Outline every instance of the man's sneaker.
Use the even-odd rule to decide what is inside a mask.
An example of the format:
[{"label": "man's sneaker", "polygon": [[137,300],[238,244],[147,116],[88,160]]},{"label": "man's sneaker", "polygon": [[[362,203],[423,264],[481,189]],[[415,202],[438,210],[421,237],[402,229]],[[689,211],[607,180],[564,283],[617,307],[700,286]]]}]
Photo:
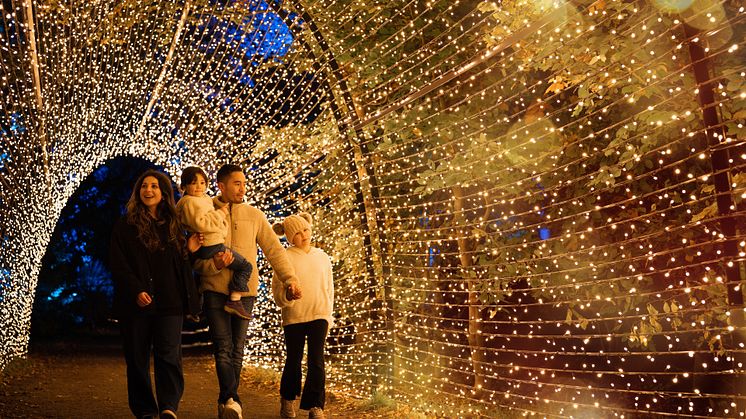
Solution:
[{"label": "man's sneaker", "polygon": [[309,419],[325,419],[325,415],[323,409],[318,407],[314,407],[309,410]]},{"label": "man's sneaker", "polygon": [[236,402],[230,397],[226,402],[223,412],[222,419],[242,419],[242,412],[241,405]]},{"label": "man's sneaker", "polygon": [[296,414],[294,406],[294,400],[287,400],[283,398],[281,399],[280,416],[282,418],[295,418]]},{"label": "man's sneaker", "polygon": [[224,310],[227,312],[247,320],[251,320],[251,313],[248,312],[242,302],[240,301],[228,301],[224,306]]},{"label": "man's sneaker", "polygon": [[169,409],[164,409],[160,414],[160,419],[177,419],[177,415],[173,411]]}]

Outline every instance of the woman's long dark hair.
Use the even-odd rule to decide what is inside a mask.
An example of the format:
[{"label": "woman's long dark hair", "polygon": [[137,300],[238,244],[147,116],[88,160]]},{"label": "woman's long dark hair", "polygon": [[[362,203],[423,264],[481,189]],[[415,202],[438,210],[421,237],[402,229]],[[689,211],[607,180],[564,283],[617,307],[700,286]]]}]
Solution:
[{"label": "woman's long dark hair", "polygon": [[[126,205],[126,218],[128,223],[136,227],[139,239],[150,252],[163,247],[155,228],[155,222],[162,222],[168,224],[168,241],[174,244],[181,255],[186,257],[186,239],[175,209],[174,194],[170,179],[163,173],[153,170],[149,170],[140,175],[136,182],[129,200]],[[162,198],[156,209],[157,221],[153,219],[140,197],[140,190],[145,178],[150,176],[157,178]]]}]

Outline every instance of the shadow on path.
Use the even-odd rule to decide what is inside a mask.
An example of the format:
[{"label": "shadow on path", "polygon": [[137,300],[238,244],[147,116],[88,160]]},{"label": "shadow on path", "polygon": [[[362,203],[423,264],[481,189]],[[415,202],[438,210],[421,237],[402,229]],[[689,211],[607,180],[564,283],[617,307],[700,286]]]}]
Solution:
[{"label": "shadow on path", "polygon": [[[37,343],[27,358],[14,360],[0,375],[0,418],[132,418],[127,406],[124,359],[118,346],[112,345],[99,346],[60,344],[43,345]],[[212,355],[208,347],[184,349],[185,392],[178,413],[180,418],[217,418],[216,401],[218,390]],[[251,368],[245,368],[239,393],[244,403],[244,419],[278,418],[279,403],[277,386],[271,383],[257,383],[257,373]],[[402,416],[393,411],[367,411],[360,407],[360,402],[331,396],[326,405],[327,417],[342,418],[391,418]],[[298,418],[307,418],[307,411],[299,411]]]}]

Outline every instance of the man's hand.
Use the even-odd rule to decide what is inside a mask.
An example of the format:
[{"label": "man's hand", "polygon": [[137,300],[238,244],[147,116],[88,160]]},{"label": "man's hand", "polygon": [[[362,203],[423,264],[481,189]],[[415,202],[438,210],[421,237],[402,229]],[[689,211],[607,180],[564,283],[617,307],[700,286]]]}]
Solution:
[{"label": "man's hand", "polygon": [[213,257],[213,262],[217,270],[221,270],[232,263],[234,259],[232,252],[228,249],[225,251],[216,253]]},{"label": "man's hand", "polygon": [[289,300],[296,300],[301,298],[302,296],[301,288],[297,285],[297,284],[293,283],[289,285],[288,286],[286,292],[286,298]]},{"label": "man's hand", "polygon": [[138,294],[137,299],[137,303],[139,307],[145,307],[152,303],[152,299],[150,295],[146,292],[142,292]]},{"label": "man's hand", "polygon": [[187,244],[188,252],[192,253],[196,252],[204,243],[204,235],[200,233],[193,233],[188,237]]}]

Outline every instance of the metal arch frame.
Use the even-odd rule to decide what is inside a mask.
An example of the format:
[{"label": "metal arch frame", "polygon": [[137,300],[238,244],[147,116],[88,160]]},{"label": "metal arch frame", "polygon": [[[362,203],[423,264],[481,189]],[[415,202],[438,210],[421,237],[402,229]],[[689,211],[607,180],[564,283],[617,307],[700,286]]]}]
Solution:
[{"label": "metal arch frame", "polygon": [[[31,70],[34,87],[35,101],[39,126],[37,132],[42,152],[44,171],[49,190],[51,190],[51,178],[47,139],[45,125],[45,120],[39,63],[39,57],[36,36],[36,23],[33,8],[33,0],[22,0],[27,37],[29,44],[29,54]],[[135,142],[142,137],[147,122],[150,118],[150,114],[162,90],[165,77],[171,66],[175,49],[184,27],[191,7],[191,0],[186,0],[165,60],[157,79],[148,103],[135,136]]]},{"label": "metal arch frame", "polygon": [[176,46],[180,37],[186,22],[187,17],[191,8],[191,0],[186,0],[172,40],[165,60],[152,91],[150,99],[143,115],[139,126],[134,138],[135,142],[141,138],[153,108],[161,93],[166,74],[170,68]]},{"label": "metal arch frame", "polygon": [[42,154],[44,175],[47,186],[47,190],[50,191],[49,198],[51,203],[52,196],[51,191],[51,179],[49,158],[46,131],[41,82],[41,78],[39,68],[39,57],[36,36],[36,22],[33,7],[33,0],[22,0],[27,38],[29,45],[29,56],[32,76],[34,87],[35,102],[37,113],[36,117],[38,122],[38,126],[37,133]]},{"label": "metal arch frame", "polygon": [[[366,125],[357,115],[349,88],[342,74],[341,69],[332,50],[313,19],[299,0],[288,0],[289,5],[298,13],[324,54],[331,71],[331,75],[319,65],[318,58],[302,35],[302,26],[297,25],[287,11],[278,6],[272,1],[266,1],[270,9],[280,17],[293,33],[294,37],[311,57],[313,69],[323,74],[322,86],[328,91],[330,107],[337,122],[339,134],[348,138],[344,148],[354,157],[348,160],[348,165],[353,178],[353,187],[357,204],[357,211],[362,221],[366,271],[374,283],[369,295],[372,300],[372,319],[375,323],[374,331],[388,333],[393,327],[391,301],[387,298],[390,293],[390,286],[383,276],[381,241],[382,232],[379,227],[382,223],[375,202],[380,197],[375,170],[368,162],[368,150],[362,146],[364,137],[362,128]],[[380,374],[373,374],[371,392],[376,392],[382,384],[379,380],[380,375],[391,377],[390,362],[383,362],[392,352],[386,339],[379,339],[373,352],[374,364],[381,366]],[[341,98],[347,109],[346,117],[334,99],[335,95],[330,82],[332,75],[341,90]],[[368,188],[363,184],[363,179],[367,180]],[[349,135],[352,129],[354,137]]]}]

